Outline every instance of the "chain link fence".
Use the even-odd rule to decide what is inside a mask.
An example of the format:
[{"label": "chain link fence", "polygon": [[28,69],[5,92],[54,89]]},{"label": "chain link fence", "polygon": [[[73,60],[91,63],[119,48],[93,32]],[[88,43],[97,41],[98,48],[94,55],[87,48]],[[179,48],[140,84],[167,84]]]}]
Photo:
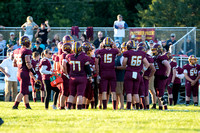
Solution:
[{"label": "chain link fence", "polygon": [[[196,28],[194,27],[144,27],[147,28],[154,28],[155,30],[155,37],[157,41],[165,40],[166,41],[170,39],[171,32],[172,34],[173,32],[176,36],[176,41],[178,41],[178,43],[176,43],[174,54],[180,54],[189,55],[188,52],[188,48],[190,48],[190,47],[186,45],[192,45],[191,47],[193,50],[192,54],[194,54],[198,56],[200,56],[200,51],[198,50],[200,43],[200,29],[196,30]],[[51,41],[55,37],[53,36],[57,34],[60,38],[61,41],[62,39],[62,37],[67,34],[71,34],[71,27],[51,27],[51,32],[49,32],[48,37]],[[17,37],[21,36],[19,35],[24,35],[24,31],[19,27],[6,27],[0,29],[0,33],[4,36],[4,40],[8,40],[10,36],[10,32],[14,32]],[[93,36],[94,40],[92,40],[92,43],[95,39],[99,38],[97,36],[98,31],[102,31],[104,35],[104,36],[108,36],[112,38],[113,38],[114,32],[113,27],[93,27]],[[79,33],[79,38],[78,38],[75,36],[73,36],[76,41],[80,39],[81,34],[86,33],[86,31],[87,27],[79,27],[80,32]],[[125,39],[124,37],[123,41],[128,41],[129,39],[129,29],[140,28],[142,27],[129,27],[125,32]],[[35,37],[33,37],[33,42],[35,41]],[[188,40],[190,40],[190,43],[187,43]],[[35,29],[34,34],[35,36],[36,31]]]}]

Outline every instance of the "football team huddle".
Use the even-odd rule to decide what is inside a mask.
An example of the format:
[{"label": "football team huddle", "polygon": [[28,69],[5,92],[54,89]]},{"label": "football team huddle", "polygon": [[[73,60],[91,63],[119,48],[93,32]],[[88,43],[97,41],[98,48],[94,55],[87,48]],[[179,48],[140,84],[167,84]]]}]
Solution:
[{"label": "football team huddle", "polygon": [[[185,85],[186,91],[186,106],[190,103],[191,90],[193,93],[194,106],[198,106],[197,98],[198,94],[199,76],[200,67],[197,63],[197,59],[193,54],[189,58],[189,64],[186,64],[182,69],[178,66],[175,58],[173,58],[169,52],[164,52],[160,44],[155,44],[151,49],[153,55],[147,54],[146,44],[142,43],[137,44],[132,40],[122,43],[120,48],[116,46],[115,42],[110,37],[106,37],[102,42],[99,49],[95,49],[94,45],[89,42],[75,42],[73,38],[69,35],[65,35],[62,41],[58,45],[58,53],[52,55],[51,50],[44,50],[41,56],[38,52],[32,52],[29,48],[31,44],[29,38],[23,35],[20,39],[21,48],[17,49],[13,52],[14,56],[13,65],[19,68],[17,76],[20,83],[20,91],[16,97],[13,109],[17,109],[22,97],[26,107],[26,109],[31,109],[29,102],[29,85],[31,81],[34,103],[36,100],[36,93],[39,89],[41,97],[41,102],[45,102],[45,109],[48,109],[51,90],[55,91],[52,105],[53,109],[66,109],[88,109],[90,103],[92,109],[95,105],[94,88],[97,84],[98,91],[99,107],[101,109],[107,109],[107,105],[111,94],[113,109],[114,110],[118,109],[118,103],[123,104],[124,93],[126,95],[126,109],[149,109],[149,90],[154,98],[152,108],[156,109],[156,98],[158,102],[160,110],[167,109],[167,100],[164,96],[166,86],[168,91],[169,104],[172,105],[172,91],[176,84],[180,84],[182,77],[186,79]],[[117,84],[116,70],[120,70],[124,73],[123,84]],[[53,86],[52,83],[58,81],[52,78],[53,75],[63,80],[57,86]],[[116,59],[118,60],[120,65],[116,65]],[[53,61],[53,65],[51,65],[51,58]],[[120,109],[124,108],[122,105]]]}]

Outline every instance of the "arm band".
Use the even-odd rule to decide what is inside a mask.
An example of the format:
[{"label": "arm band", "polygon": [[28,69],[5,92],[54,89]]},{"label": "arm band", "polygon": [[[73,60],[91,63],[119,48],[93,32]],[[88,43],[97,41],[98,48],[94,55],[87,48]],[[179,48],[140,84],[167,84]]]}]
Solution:
[{"label": "arm band", "polygon": [[91,75],[91,70],[89,65],[85,65],[84,68],[86,72],[89,77],[93,75]]}]

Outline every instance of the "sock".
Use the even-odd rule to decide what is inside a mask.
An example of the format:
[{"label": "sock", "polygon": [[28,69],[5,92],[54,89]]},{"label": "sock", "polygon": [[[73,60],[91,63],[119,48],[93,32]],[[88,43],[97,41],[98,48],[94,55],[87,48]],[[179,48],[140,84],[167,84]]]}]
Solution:
[{"label": "sock", "polygon": [[30,107],[29,103],[26,103],[25,106],[26,108],[30,108]]},{"label": "sock", "polygon": [[99,109],[102,109],[102,105],[99,105]]},{"label": "sock", "polygon": [[44,103],[44,97],[41,97],[41,102]]},{"label": "sock", "polygon": [[169,104],[171,107],[173,99],[173,98],[169,98]]},{"label": "sock", "polygon": [[159,106],[159,110],[162,110],[162,106]]},{"label": "sock", "polygon": [[20,102],[18,102],[16,101],[14,105],[15,107],[19,107],[18,106]]},{"label": "sock", "polygon": [[141,103],[140,105],[140,109],[143,109],[143,105]]},{"label": "sock", "polygon": [[33,98],[33,101],[36,102],[36,98]]},{"label": "sock", "polygon": [[65,108],[64,107],[60,107],[61,110]]},{"label": "sock", "polygon": [[149,109],[149,105],[146,105],[146,109]]},{"label": "sock", "polygon": [[85,109],[88,109],[89,108],[89,104],[87,104],[86,106],[85,104]]},{"label": "sock", "polygon": [[73,109],[76,109],[76,104],[73,104]]},{"label": "sock", "polygon": [[115,100],[112,102],[113,106],[113,110],[116,110],[116,100]]},{"label": "sock", "polygon": [[190,101],[186,101],[186,106],[188,104],[189,106]]},{"label": "sock", "polygon": [[136,103],[136,108],[138,111],[140,104],[139,103]]},{"label": "sock", "polygon": [[94,107],[94,101],[91,101],[91,109],[95,108]]},{"label": "sock", "polygon": [[102,100],[103,104],[103,109],[107,109],[107,100]]},{"label": "sock", "polygon": [[66,108],[71,109],[72,103],[69,103],[68,101],[68,107]]},{"label": "sock", "polygon": [[132,108],[135,109],[135,104],[132,104]]},{"label": "sock", "polygon": [[156,104],[153,104],[153,108],[157,109],[156,108]]},{"label": "sock", "polygon": [[86,108],[85,104],[82,104],[82,108],[85,109]]},{"label": "sock", "polygon": [[127,102],[127,108],[128,110],[131,109],[131,102]]},{"label": "sock", "polygon": [[81,110],[82,109],[82,105],[77,105],[78,110]]},{"label": "sock", "polygon": [[167,105],[166,106],[165,104],[164,109],[167,110]]},{"label": "sock", "polygon": [[68,104],[68,102],[65,102],[65,106],[69,105]]}]

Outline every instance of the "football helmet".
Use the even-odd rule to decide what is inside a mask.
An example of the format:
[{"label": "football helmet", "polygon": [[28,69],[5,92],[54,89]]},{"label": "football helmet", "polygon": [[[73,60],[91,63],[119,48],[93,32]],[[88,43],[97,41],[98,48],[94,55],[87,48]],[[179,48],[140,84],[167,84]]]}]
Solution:
[{"label": "football helmet", "polygon": [[22,36],[19,41],[20,45],[26,46],[28,49],[30,47],[30,43],[31,44],[29,39],[28,36]]},{"label": "football helmet", "polygon": [[137,50],[140,51],[144,51],[146,54],[146,48],[141,46],[140,47],[139,46]]},{"label": "football helmet", "polygon": [[72,48],[72,47],[71,43],[66,43],[62,45],[62,51],[64,51],[68,53],[70,53]]},{"label": "football helmet", "polygon": [[[193,65],[197,63],[197,57],[194,55],[190,55],[188,59],[189,63]],[[193,61],[192,62],[192,60],[193,60]]]},{"label": "football helmet", "polygon": [[82,46],[80,42],[75,42],[73,46],[72,44],[72,50],[75,54],[79,54],[82,50]]},{"label": "football helmet", "polygon": [[155,44],[152,49],[152,54],[155,56],[161,53],[162,53],[162,48],[160,44]]},{"label": "football helmet", "polygon": [[69,35],[65,35],[62,40],[64,44],[65,43],[69,43],[73,44],[74,42],[74,41],[73,37]]},{"label": "football helmet", "polygon": [[89,42],[85,42],[82,44],[83,50],[87,55],[91,55],[90,54],[94,48],[93,47]]},{"label": "football helmet", "polygon": [[121,46],[122,51],[121,49],[122,53],[126,51],[127,51],[126,41],[125,43],[124,41],[121,45]]},{"label": "football helmet", "polygon": [[126,45],[127,46],[127,50],[134,49],[136,49],[136,45],[134,40],[129,40]]},{"label": "football helmet", "polygon": [[103,41],[103,46],[106,47],[112,47],[113,43],[113,40],[109,37],[105,37]]},{"label": "football helmet", "polygon": [[36,80],[34,86],[35,91],[38,92],[42,87],[42,82],[40,80]]},{"label": "football helmet", "polygon": [[137,46],[137,48],[142,47],[146,48],[146,45],[145,44],[141,42],[141,44],[140,42]]}]

